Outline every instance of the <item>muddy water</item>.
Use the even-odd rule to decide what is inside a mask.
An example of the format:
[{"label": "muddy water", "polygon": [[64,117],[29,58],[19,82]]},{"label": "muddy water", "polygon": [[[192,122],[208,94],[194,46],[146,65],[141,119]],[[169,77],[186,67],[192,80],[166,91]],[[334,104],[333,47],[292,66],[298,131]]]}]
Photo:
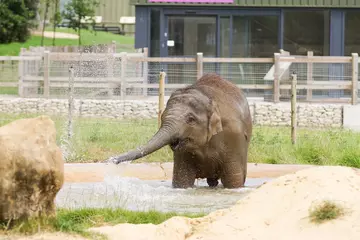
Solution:
[{"label": "muddy water", "polygon": [[225,189],[220,185],[215,189],[209,189],[205,180],[200,180],[196,182],[196,187],[191,189],[172,189],[171,184],[173,165],[172,163],[123,163],[118,165],[98,163],[90,163],[88,164],[65,164],[65,183],[63,187],[57,195],[56,202],[58,207],[74,208],[89,207],[118,207],[136,211],[156,210],[167,212],[171,211],[182,212],[210,212],[214,210],[229,207],[248,194],[257,187],[270,180],[286,174],[292,173],[305,168],[312,167],[309,165],[282,165],[258,164],[248,163],[247,181],[244,188],[231,190]]},{"label": "muddy water", "polygon": [[270,179],[256,178],[248,178],[244,188],[231,190],[225,189],[220,185],[215,189],[211,189],[207,187],[206,180],[197,180],[195,188],[189,189],[173,189],[171,186],[171,180],[145,180],[132,177],[110,176],[104,176],[104,180],[100,182],[66,182],[56,197],[56,203],[58,207],[72,208],[91,207],[116,207],[139,211],[156,210],[164,212],[169,212],[173,211],[180,212],[203,212],[207,213],[217,209],[229,207],[233,205],[240,199],[257,187]]}]

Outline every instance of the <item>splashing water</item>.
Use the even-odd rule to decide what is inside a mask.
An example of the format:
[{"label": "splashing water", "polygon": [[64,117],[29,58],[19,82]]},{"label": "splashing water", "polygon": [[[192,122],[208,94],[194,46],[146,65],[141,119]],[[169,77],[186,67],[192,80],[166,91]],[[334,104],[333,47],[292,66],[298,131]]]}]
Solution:
[{"label": "splashing water", "polygon": [[252,179],[248,178],[244,188],[236,189],[224,189],[220,183],[217,188],[212,189],[207,186],[206,180],[197,180],[195,188],[185,189],[175,189],[171,187],[171,180],[162,181],[160,180],[141,180],[136,178],[113,176],[106,176],[103,182],[70,183],[66,183],[57,196],[56,203],[58,207],[71,208],[80,208],[84,207],[95,208],[122,208],[130,210],[139,211],[157,210],[164,212],[170,212],[174,211],[180,213],[191,212],[195,213],[198,212],[207,213],[215,210],[229,207],[235,204],[239,200],[257,187],[270,179]]}]

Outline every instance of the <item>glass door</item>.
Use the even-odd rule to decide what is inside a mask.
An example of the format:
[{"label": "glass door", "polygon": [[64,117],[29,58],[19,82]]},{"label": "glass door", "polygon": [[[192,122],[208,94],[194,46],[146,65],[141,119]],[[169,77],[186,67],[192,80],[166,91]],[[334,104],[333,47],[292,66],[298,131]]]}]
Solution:
[{"label": "glass door", "polygon": [[216,16],[189,16],[182,15],[178,16],[167,16],[167,48],[168,56],[182,56],[180,57],[189,56],[194,57],[198,52],[202,52],[204,57],[216,57]]},{"label": "glass door", "polygon": [[[216,35],[217,31],[217,16],[202,16],[174,15],[168,15],[165,20],[167,24],[165,34],[165,47],[166,57],[196,57],[197,53],[202,52],[204,57],[216,57],[217,53]],[[177,84],[191,84],[196,81],[197,73],[196,63],[167,63],[167,82]],[[206,67],[211,68],[209,64],[204,65],[204,72],[206,72]]]}]

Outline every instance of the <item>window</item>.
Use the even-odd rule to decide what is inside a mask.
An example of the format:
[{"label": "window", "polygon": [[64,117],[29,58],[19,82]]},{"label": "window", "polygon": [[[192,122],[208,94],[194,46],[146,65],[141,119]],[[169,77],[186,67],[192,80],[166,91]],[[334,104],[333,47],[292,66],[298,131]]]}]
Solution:
[{"label": "window", "polygon": [[274,53],[279,51],[278,46],[278,16],[234,16],[233,19],[233,48],[232,46],[233,57],[272,57]]},{"label": "window", "polygon": [[353,53],[357,53],[360,54],[360,33],[359,29],[360,23],[360,11],[346,11],[345,20],[345,55],[349,56]]},{"label": "window", "polygon": [[168,39],[172,44],[168,45],[168,56],[196,56],[197,52],[202,52],[204,57],[216,57],[216,17],[210,17],[168,16]]},{"label": "window", "polygon": [[221,17],[220,20],[220,57],[230,57],[230,18],[228,17]]},{"label": "window", "polygon": [[153,57],[159,57],[160,55],[160,11],[155,9],[152,9],[150,15],[151,13],[150,20],[151,18],[150,31],[150,40],[151,38],[150,45],[150,56]]},{"label": "window", "polygon": [[329,55],[330,46],[329,42],[330,34],[330,17],[329,10],[319,10],[315,11],[307,10],[298,11],[292,10],[285,10],[284,13],[284,50],[289,51],[293,55],[307,55],[307,51],[313,51],[314,55],[325,56]]}]

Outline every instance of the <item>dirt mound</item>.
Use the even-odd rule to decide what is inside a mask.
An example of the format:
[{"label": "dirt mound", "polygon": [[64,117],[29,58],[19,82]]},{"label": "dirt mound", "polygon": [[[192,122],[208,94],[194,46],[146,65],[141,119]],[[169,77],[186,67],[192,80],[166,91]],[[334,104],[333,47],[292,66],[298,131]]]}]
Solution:
[{"label": "dirt mound", "polygon": [[[352,167],[323,167],[315,167],[299,171],[293,174],[282,176],[260,187],[241,200],[234,206],[228,209],[216,211],[202,218],[194,219],[175,217],[159,225],[145,224],[141,225],[121,224],[111,227],[102,227],[90,229],[90,231],[102,233],[113,239],[143,240],[148,239],[165,240],[169,239],[176,240],[190,240],[201,239],[205,240],[226,239],[247,239],[266,240],[275,239],[280,240],[285,239],[318,240],[320,236],[328,240],[335,239],[360,239],[360,223],[358,219],[360,215],[360,206],[357,201],[360,197],[360,172]],[[309,210],[325,200],[330,200],[344,209],[344,214],[336,219],[317,224],[310,221]]]}]

